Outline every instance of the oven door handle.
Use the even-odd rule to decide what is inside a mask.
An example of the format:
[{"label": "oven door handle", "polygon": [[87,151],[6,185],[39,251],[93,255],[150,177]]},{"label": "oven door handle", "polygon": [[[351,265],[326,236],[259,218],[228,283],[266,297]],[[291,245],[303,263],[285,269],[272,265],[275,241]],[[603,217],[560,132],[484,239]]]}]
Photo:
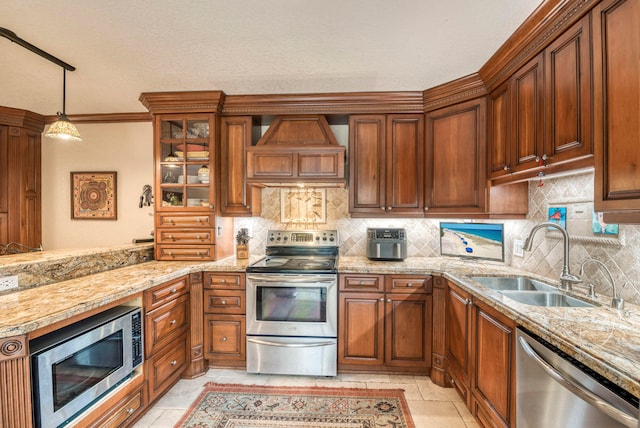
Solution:
[{"label": "oven door handle", "polygon": [[628,427],[636,427],[639,420],[631,416],[614,407],[602,398],[570,379],[549,363],[542,358],[531,346],[524,337],[519,337],[520,345],[527,355],[532,359],[543,369],[545,373],[562,386],[579,397],[587,403],[599,409],[612,418]]},{"label": "oven door handle", "polygon": [[303,343],[285,343],[275,342],[259,339],[248,338],[247,342],[263,345],[278,347],[287,348],[297,348],[318,347],[334,345],[336,342],[328,341],[323,342]]},{"label": "oven door handle", "polygon": [[277,275],[270,275],[268,276],[248,276],[247,279],[255,283],[271,283],[275,282],[298,283],[331,283],[336,281],[335,276],[331,277],[296,277]]}]

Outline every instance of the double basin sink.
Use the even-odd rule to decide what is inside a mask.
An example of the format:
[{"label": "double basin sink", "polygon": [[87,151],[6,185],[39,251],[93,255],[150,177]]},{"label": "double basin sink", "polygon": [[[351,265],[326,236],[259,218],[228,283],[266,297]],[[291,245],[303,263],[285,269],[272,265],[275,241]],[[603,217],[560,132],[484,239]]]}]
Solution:
[{"label": "double basin sink", "polygon": [[482,276],[472,276],[471,278],[486,287],[498,291],[504,296],[521,303],[534,306],[551,307],[594,307],[596,305],[568,295],[560,292],[557,288],[549,284],[536,280],[524,277]]}]

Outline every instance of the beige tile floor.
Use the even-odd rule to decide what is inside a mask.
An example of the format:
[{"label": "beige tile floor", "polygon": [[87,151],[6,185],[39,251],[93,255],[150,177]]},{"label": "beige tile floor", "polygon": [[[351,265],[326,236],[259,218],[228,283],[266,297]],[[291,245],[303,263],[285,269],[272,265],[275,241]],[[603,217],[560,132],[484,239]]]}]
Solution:
[{"label": "beige tile floor", "polygon": [[290,386],[300,385],[383,389],[388,388],[400,388],[405,390],[405,394],[416,428],[461,428],[478,427],[468,410],[452,388],[442,388],[433,384],[428,376],[372,374],[339,374],[336,378],[247,374],[241,370],[210,369],[204,376],[191,380],[181,380],[164,396],[157,402],[133,428],[172,428],[200,393],[204,384],[208,382]]}]

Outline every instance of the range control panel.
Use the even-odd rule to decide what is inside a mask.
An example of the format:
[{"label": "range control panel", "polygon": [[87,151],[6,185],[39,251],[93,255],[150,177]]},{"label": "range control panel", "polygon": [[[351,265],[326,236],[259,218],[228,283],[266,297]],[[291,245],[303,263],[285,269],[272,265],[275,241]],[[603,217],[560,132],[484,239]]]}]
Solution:
[{"label": "range control panel", "polygon": [[336,230],[316,231],[293,231],[269,230],[267,238],[266,246],[311,246],[315,247],[322,246],[329,246],[333,247],[338,245],[338,233]]}]

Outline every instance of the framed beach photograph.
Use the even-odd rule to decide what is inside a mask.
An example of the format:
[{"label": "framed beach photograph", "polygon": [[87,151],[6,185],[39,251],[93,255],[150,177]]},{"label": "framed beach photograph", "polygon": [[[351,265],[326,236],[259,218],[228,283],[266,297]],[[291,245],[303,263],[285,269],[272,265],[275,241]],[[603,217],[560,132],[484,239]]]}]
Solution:
[{"label": "framed beach photograph", "polygon": [[117,199],[116,190],[117,172],[70,172],[71,192],[71,219],[99,220],[117,220]]},{"label": "framed beach photograph", "polygon": [[504,261],[504,231],[503,224],[493,223],[456,223],[440,222],[440,239],[441,255],[446,256],[457,256],[468,258],[485,259],[499,261]]}]

